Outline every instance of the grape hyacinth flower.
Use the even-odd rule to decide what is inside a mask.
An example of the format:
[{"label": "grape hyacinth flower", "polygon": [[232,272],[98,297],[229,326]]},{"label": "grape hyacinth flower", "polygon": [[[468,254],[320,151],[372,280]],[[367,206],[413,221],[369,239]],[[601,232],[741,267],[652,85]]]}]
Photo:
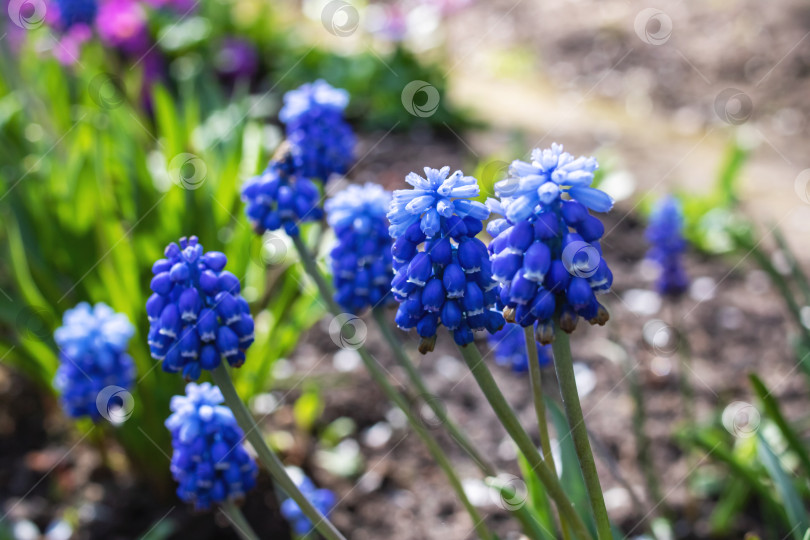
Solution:
[{"label": "grape hyacinth flower", "polygon": [[55,375],[54,385],[61,397],[61,403],[68,416],[75,418],[86,416],[97,422],[102,414],[97,405],[98,396],[105,387],[116,386],[128,390],[132,388],[136,373],[134,362],[126,352],[129,341],[135,330],[125,315],[116,312],[104,303],[93,305],[83,302],[64,313],[62,326],[55,331],[54,337],[59,349],[60,364]]},{"label": "grape hyacinth flower", "polygon": [[551,149],[532,151],[532,163],[513,161],[507,179],[496,183],[495,190],[500,200],[488,199],[487,204],[491,211],[506,217],[489,222],[488,230],[494,239],[489,245],[492,261],[492,272],[501,285],[500,298],[506,319],[526,327],[537,323],[537,337],[544,345],[554,340],[553,316],[559,315],[559,328],[569,333],[573,331],[580,316],[595,324],[605,324],[609,314],[594,295],[607,292],[612,284],[612,274],[601,254],[600,239],[604,233],[604,224],[588,211],[605,212],[612,208],[613,201],[609,195],[590,186],[598,164],[594,158],[574,157],[564,151],[561,145],[553,144]]},{"label": "grape hyacinth flower", "polygon": [[[304,495],[324,516],[328,517],[336,503],[335,493],[327,489],[318,489],[310,479],[299,469],[290,466],[288,472],[295,483]],[[304,515],[299,506],[293,499],[289,498],[282,502],[280,509],[283,516],[290,524],[295,534],[299,536],[306,536],[313,528],[313,523]]]},{"label": "grape hyacinth flower", "polygon": [[149,342],[152,358],[162,361],[163,370],[171,373],[182,372],[186,380],[197,380],[203,369],[212,370],[219,366],[223,357],[233,367],[240,367],[245,361],[245,351],[254,341],[254,324],[247,301],[240,295],[240,282],[235,275],[224,269],[228,259],[223,253],[212,251],[205,253],[197,237],[180,238],[179,244],[171,242],[165,250],[165,257],[156,261],[152,268],[154,276],[151,282],[153,293],[145,305],[150,323]]},{"label": "grape hyacinth flower", "polygon": [[[510,367],[514,373],[526,373],[529,367],[526,346],[525,334],[520,326],[515,324],[506,324],[504,328],[488,337],[488,342],[493,352],[497,364],[503,366]],[[536,343],[540,367],[545,367],[551,364],[550,346],[542,346]]]},{"label": "grape hyacinth flower", "polygon": [[94,23],[99,6],[97,0],[55,0],[47,4],[46,17],[51,24],[58,29],[65,32],[77,25],[81,25],[89,27]]},{"label": "grape hyacinth flower", "polygon": [[212,506],[226,501],[241,502],[247,492],[255,486],[258,470],[254,461],[242,444],[244,435],[231,410],[222,404],[224,400],[219,388],[208,383],[186,385],[186,395],[172,397],[170,406],[172,413],[164,423],[171,433],[173,452],[171,463],[171,473],[178,483],[177,494],[181,500],[194,505],[195,510],[202,511],[209,510]]},{"label": "grape hyacinth flower", "polygon": [[351,127],[345,120],[343,112],[349,101],[349,96],[346,90],[333,88],[325,80],[318,80],[288,92],[284,96],[284,104],[279,113],[279,119],[285,124],[286,136],[291,145],[297,175],[309,179],[317,179],[325,183],[332,174],[343,174],[347,172],[353,160],[353,150],[355,143],[355,136]]},{"label": "grape hyacinth flower", "polygon": [[458,171],[451,174],[448,166],[438,170],[425,167],[425,178],[412,172],[405,179],[415,189],[395,191],[388,215],[390,223],[389,233],[396,240],[392,249],[395,273],[392,283],[394,298],[401,303],[396,316],[396,324],[403,329],[416,328],[421,340],[419,350],[424,354],[434,348],[438,327],[442,325],[452,332],[455,342],[462,346],[473,342],[473,330],[487,330],[491,333],[501,328],[504,322],[502,315],[494,309],[497,301],[497,282],[493,279],[486,247],[476,236],[483,228],[483,221],[490,213],[482,203],[469,200],[479,195],[477,180]]},{"label": "grape hyacinth flower", "polygon": [[260,175],[249,179],[242,188],[242,199],[246,205],[246,214],[255,232],[261,234],[268,230],[272,231],[283,227],[288,234],[295,235],[299,232],[298,225],[303,222],[316,221],[322,217],[324,211],[319,207],[320,195],[317,186],[309,179],[301,176],[296,172],[290,147],[285,144],[279,150],[264,172]]},{"label": "grape hyacinth flower", "polygon": [[393,264],[391,249],[392,241],[389,235],[386,215],[392,194],[376,184],[368,183],[364,186],[352,185],[340,192],[325,203],[328,224],[332,227],[337,238],[337,244],[332,250],[330,255],[336,302],[345,310],[355,313],[367,307],[374,307],[390,297]]},{"label": "grape hyacinth flower", "polygon": [[651,245],[646,257],[658,265],[659,273],[656,282],[656,288],[660,294],[675,297],[679,296],[687,290],[689,283],[689,279],[683,266],[682,256],[687,246],[683,233],[683,217],[680,205],[677,199],[671,196],[667,196],[658,203],[653,210],[646,233],[646,238]]}]

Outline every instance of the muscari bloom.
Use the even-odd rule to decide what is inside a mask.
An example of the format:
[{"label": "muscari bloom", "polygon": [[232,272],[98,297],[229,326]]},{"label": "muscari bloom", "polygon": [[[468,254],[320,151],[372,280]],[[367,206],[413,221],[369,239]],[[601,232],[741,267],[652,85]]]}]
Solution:
[{"label": "muscari bloom", "polygon": [[76,25],[92,26],[98,11],[98,2],[95,0],[55,0],[47,5],[48,10],[46,16],[52,24],[62,31],[67,31]]},{"label": "muscari bloom", "polygon": [[312,83],[305,84],[285,94],[283,106],[279,113],[279,119],[285,124],[286,136],[292,148],[296,172],[299,176],[326,182],[332,174],[343,174],[347,172],[353,160],[353,150],[355,143],[355,137],[351,127],[345,120],[343,112],[349,101],[348,91],[334,88],[321,79]]},{"label": "muscari bloom", "polygon": [[298,225],[303,222],[316,221],[322,217],[323,211],[319,206],[320,196],[318,188],[311,180],[298,174],[294,166],[292,154],[288,145],[283,145],[263,173],[248,180],[242,188],[242,199],[245,203],[247,216],[257,234],[262,234],[266,231],[272,231],[283,227],[288,234],[293,235],[298,234]]},{"label": "muscari bloom", "polygon": [[92,307],[85,301],[64,313],[62,326],[55,331],[54,337],[59,349],[60,365],[57,370],[54,385],[61,397],[61,403],[66,413],[73,418],[88,416],[95,422],[102,416],[97,403],[98,394],[107,386],[117,386],[126,389],[132,389],[136,373],[134,362],[126,352],[129,341],[135,329],[124,314],[117,313],[101,302]]},{"label": "muscari bloom", "polygon": [[[488,342],[493,351],[496,363],[502,366],[510,367],[514,373],[524,373],[528,371],[528,360],[525,336],[522,328],[515,324],[506,324],[500,331],[496,332],[488,337]],[[550,347],[535,343],[537,348],[539,363],[542,368],[551,364]]]},{"label": "muscari bloom", "polygon": [[386,215],[392,194],[376,184],[368,183],[364,186],[352,185],[340,192],[325,203],[328,224],[332,227],[337,238],[337,244],[331,251],[331,265],[335,291],[335,300],[347,311],[356,312],[366,307],[374,307],[389,297],[393,267],[391,249],[392,241],[388,233],[388,223]]},{"label": "muscari bloom", "polygon": [[222,404],[224,400],[219,388],[208,383],[197,384],[189,383],[186,387],[186,395],[172,397],[170,406],[172,413],[164,423],[171,433],[173,450],[171,465],[172,475],[178,483],[177,494],[183,501],[193,504],[196,510],[203,511],[226,501],[240,501],[248,491],[254,487],[258,470],[255,463],[242,444],[244,436],[235,419],[231,410]]},{"label": "muscari bloom", "polygon": [[510,177],[495,184],[495,190],[500,200],[488,199],[487,204],[492,211],[506,217],[489,222],[488,231],[494,238],[489,246],[494,277],[501,283],[500,297],[506,319],[527,326],[537,323],[537,338],[546,345],[554,339],[553,317],[558,313],[560,328],[569,333],[574,331],[579,315],[593,324],[605,324],[609,314],[596,299],[596,294],[607,292],[612,284],[612,274],[602,256],[599,241],[604,233],[604,225],[588,211],[605,212],[612,208],[613,202],[609,195],[590,186],[597,163],[594,158],[574,157],[564,151],[561,145],[553,144],[551,149],[532,151],[532,163],[514,161],[509,169]]},{"label": "muscari bloom", "polygon": [[679,296],[687,290],[689,283],[689,279],[683,266],[683,254],[687,246],[683,233],[683,217],[679,201],[672,196],[668,196],[658,202],[651,215],[646,232],[646,237],[651,246],[646,257],[657,264],[659,268],[659,273],[656,283],[657,290],[661,295]]},{"label": "muscari bloom", "polygon": [[219,366],[223,357],[233,368],[244,364],[246,350],[254,340],[254,324],[247,301],[240,295],[240,282],[235,275],[224,269],[228,258],[222,253],[212,251],[205,253],[196,236],[180,238],[179,245],[173,242],[165,250],[165,257],[156,261],[152,269],[154,275],[150,286],[154,293],[147,301],[146,308],[150,323],[149,342],[152,357],[162,362],[163,370],[171,373],[182,372],[186,380],[197,380],[203,369],[212,370]]},{"label": "muscari bloom", "polygon": [[[291,477],[306,499],[323,515],[327,517],[335,506],[336,502],[335,494],[329,490],[316,488],[313,482],[299,469],[290,467],[288,471]],[[299,506],[293,499],[289,498],[282,502],[280,509],[283,516],[290,524],[295,534],[299,536],[306,536],[313,528],[313,523],[304,515]]]},{"label": "muscari bloom", "polygon": [[482,220],[488,218],[489,212],[482,203],[469,200],[479,195],[477,180],[458,171],[451,174],[448,166],[440,170],[425,168],[426,178],[411,172],[405,179],[415,189],[395,191],[388,215],[391,225],[388,233],[396,240],[392,249],[395,274],[392,284],[393,296],[401,303],[396,316],[396,324],[403,329],[416,328],[421,338],[420,351],[424,353],[433,349],[438,327],[442,325],[452,332],[456,343],[463,346],[473,341],[473,331],[486,329],[491,333],[501,328],[504,322],[502,315],[494,309],[497,299],[497,283],[493,279],[486,247],[476,236],[483,228]]}]

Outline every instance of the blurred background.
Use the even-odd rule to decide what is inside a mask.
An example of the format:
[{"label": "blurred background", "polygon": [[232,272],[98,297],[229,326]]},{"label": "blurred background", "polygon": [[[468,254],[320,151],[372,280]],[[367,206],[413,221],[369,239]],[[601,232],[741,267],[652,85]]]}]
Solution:
[{"label": "blurred background", "polygon": [[[235,381],[276,451],[338,497],[332,520],[353,539],[472,538],[473,525],[404,419],[369,383],[356,352],[328,331],[330,321],[283,233],[252,234],[238,194],[243,181],[261,171],[284,135],[277,118],[284,92],[320,78],[351,94],[347,117],[358,134],[355,164],[345,177],[326,184],[326,197],[352,182],[376,182],[397,190],[408,172],[447,165],[478,177],[485,198],[513,161],[557,141],[573,154],[599,158],[598,185],[617,200],[602,244],[617,280],[607,302],[613,319],[605,328],[583,328],[574,342],[580,389],[612,520],[630,537],[691,538],[790,537],[810,495],[804,463],[782,423],[804,444],[809,428],[806,356],[810,323],[810,287],[804,274],[810,227],[810,169],[806,142],[810,129],[810,5],[802,0],[686,2],[483,0],[320,1],[202,0],[3,0],[0,34],[0,471],[0,538],[231,538],[224,515],[195,515],[176,498],[169,468],[168,400],[183,389],[181,381],[156,369],[146,343],[150,267],[168,242],[195,233],[207,249],[225,251],[256,319],[256,341]],[[63,415],[52,383],[59,360],[53,334],[66,310],[82,301],[108,303],[138,328],[129,348],[139,372],[131,403],[104,422],[72,422]],[[521,482],[514,452],[452,347],[441,343],[434,354],[417,358],[413,336],[402,335],[435,396],[497,464]],[[683,204],[691,286],[678,302],[657,295],[643,228],[653,203],[671,193]],[[437,431],[474,501],[503,539],[519,537],[502,501],[443,433]],[[244,511],[261,537],[290,538],[269,479],[262,476]],[[526,376],[493,365],[499,384],[531,430],[533,409]],[[379,336],[360,321],[369,348],[400,377]],[[781,469],[757,456],[761,439],[781,458]],[[758,394],[748,379],[756,371],[769,391]],[[792,512],[773,510],[794,500]]]}]

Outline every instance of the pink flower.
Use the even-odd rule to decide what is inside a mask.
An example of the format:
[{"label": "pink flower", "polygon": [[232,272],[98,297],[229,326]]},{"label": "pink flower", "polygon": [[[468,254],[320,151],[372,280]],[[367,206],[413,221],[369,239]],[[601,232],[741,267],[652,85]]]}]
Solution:
[{"label": "pink flower", "polygon": [[97,29],[101,39],[104,43],[124,50],[131,53],[145,50],[149,44],[146,22],[146,14],[137,2],[130,0],[108,0],[100,5],[96,21]]}]

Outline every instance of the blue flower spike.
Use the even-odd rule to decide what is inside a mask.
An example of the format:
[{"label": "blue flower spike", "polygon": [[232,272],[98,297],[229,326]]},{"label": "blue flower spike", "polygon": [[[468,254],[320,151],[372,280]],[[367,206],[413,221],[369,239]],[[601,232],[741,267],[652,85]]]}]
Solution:
[{"label": "blue flower spike", "polygon": [[73,418],[88,417],[94,421],[100,420],[103,415],[97,402],[100,393],[107,387],[119,387],[129,391],[133,386],[136,372],[133,360],[127,353],[128,342],[136,330],[125,315],[118,313],[104,303],[93,305],[83,302],[63,314],[63,325],[55,331],[54,337],[59,349],[60,364],[55,375],[54,386],[60,395],[62,406],[67,415]]},{"label": "blue flower spike", "polygon": [[298,235],[300,223],[320,220],[323,214],[320,204],[320,192],[316,184],[306,177],[299,174],[293,160],[292,148],[289,144],[283,143],[263,173],[246,181],[242,188],[242,199],[246,205],[246,214],[254,230],[258,234],[283,228],[290,235]]},{"label": "blue flower spike", "polygon": [[254,341],[254,324],[247,301],[241,296],[239,279],[225,269],[228,258],[221,252],[205,252],[197,237],[193,236],[168,245],[164,257],[153,264],[152,293],[146,304],[150,325],[148,340],[152,357],[161,361],[164,371],[172,373],[182,372],[185,380],[197,380],[204,369],[212,370],[219,366],[223,358],[231,367],[239,367],[245,362],[245,352]]},{"label": "blue flower spike", "polygon": [[553,318],[559,315],[559,327],[570,334],[581,316],[593,324],[605,325],[610,315],[595,297],[609,291],[613,277],[601,253],[599,241],[604,233],[604,225],[589,212],[608,212],[613,206],[612,198],[600,190],[590,187],[598,164],[593,157],[573,157],[556,143],[549,149],[532,151],[532,162],[513,161],[508,178],[495,184],[498,200],[489,199],[486,204],[492,212],[504,217],[490,221],[487,228],[493,239],[489,246],[494,277],[500,284],[499,300],[503,306],[505,320],[525,326],[537,325],[536,338],[545,345],[554,340]]},{"label": "blue flower spike", "polygon": [[421,339],[419,349],[424,354],[434,349],[438,327],[443,326],[452,332],[455,342],[462,346],[473,342],[475,330],[497,331],[505,324],[501,313],[495,309],[498,293],[486,247],[476,236],[483,228],[482,221],[490,215],[486,205],[471,199],[479,195],[479,187],[476,179],[459,171],[450,174],[450,168],[434,169],[425,167],[425,178],[411,172],[405,179],[415,189],[395,191],[388,215],[390,223],[389,233],[396,240],[392,249],[395,274],[392,284],[392,292],[400,305],[396,317],[397,326],[405,330],[415,328]]},{"label": "blue flower spike", "polygon": [[677,297],[681,295],[688,289],[689,279],[683,264],[683,255],[687,247],[687,243],[683,235],[683,215],[679,202],[675,197],[667,196],[658,202],[652,212],[646,232],[646,238],[651,247],[647,254],[646,258],[656,263],[659,269],[659,274],[656,281],[656,287],[659,293],[666,296]]},{"label": "blue flower spike", "polygon": [[171,433],[173,450],[171,469],[174,479],[178,482],[177,495],[185,502],[192,504],[197,511],[205,511],[226,501],[241,502],[247,492],[255,486],[258,470],[256,464],[243,445],[244,435],[231,410],[222,404],[224,399],[219,388],[209,383],[188,383],[185,396],[173,396],[170,407],[172,412],[165,424]]},{"label": "blue flower spike", "polygon": [[319,180],[325,184],[333,174],[343,175],[347,172],[353,161],[353,151],[356,141],[352,128],[344,119],[344,111],[349,101],[349,95],[346,90],[334,88],[322,79],[285,93],[284,104],[279,114],[279,118],[285,125],[287,139],[291,146],[294,165],[298,176],[312,180]]},{"label": "blue flower spike", "polygon": [[[498,365],[509,367],[513,372],[519,374],[528,372],[529,366],[524,332],[520,326],[515,324],[507,324],[499,331],[488,337],[488,342],[494,353],[495,360]],[[545,367],[551,364],[550,346],[542,346],[536,342],[540,367]]]},{"label": "blue flower spike", "polygon": [[[321,514],[328,517],[336,503],[336,495],[328,489],[318,489],[312,481],[299,469],[295,467],[288,467],[287,471],[297,486],[304,495]],[[295,534],[300,537],[304,537],[312,531],[313,525],[309,519],[304,515],[299,506],[293,499],[289,498],[282,502],[280,509],[282,514],[291,526]]]},{"label": "blue flower spike", "polygon": [[374,307],[393,299],[390,294],[393,263],[392,252],[392,241],[388,233],[388,223],[386,215],[392,194],[376,184],[369,183],[363,186],[352,185],[325,202],[327,221],[335,233],[338,242],[331,252],[330,260],[335,290],[335,300],[346,311],[355,313],[367,307]]}]

